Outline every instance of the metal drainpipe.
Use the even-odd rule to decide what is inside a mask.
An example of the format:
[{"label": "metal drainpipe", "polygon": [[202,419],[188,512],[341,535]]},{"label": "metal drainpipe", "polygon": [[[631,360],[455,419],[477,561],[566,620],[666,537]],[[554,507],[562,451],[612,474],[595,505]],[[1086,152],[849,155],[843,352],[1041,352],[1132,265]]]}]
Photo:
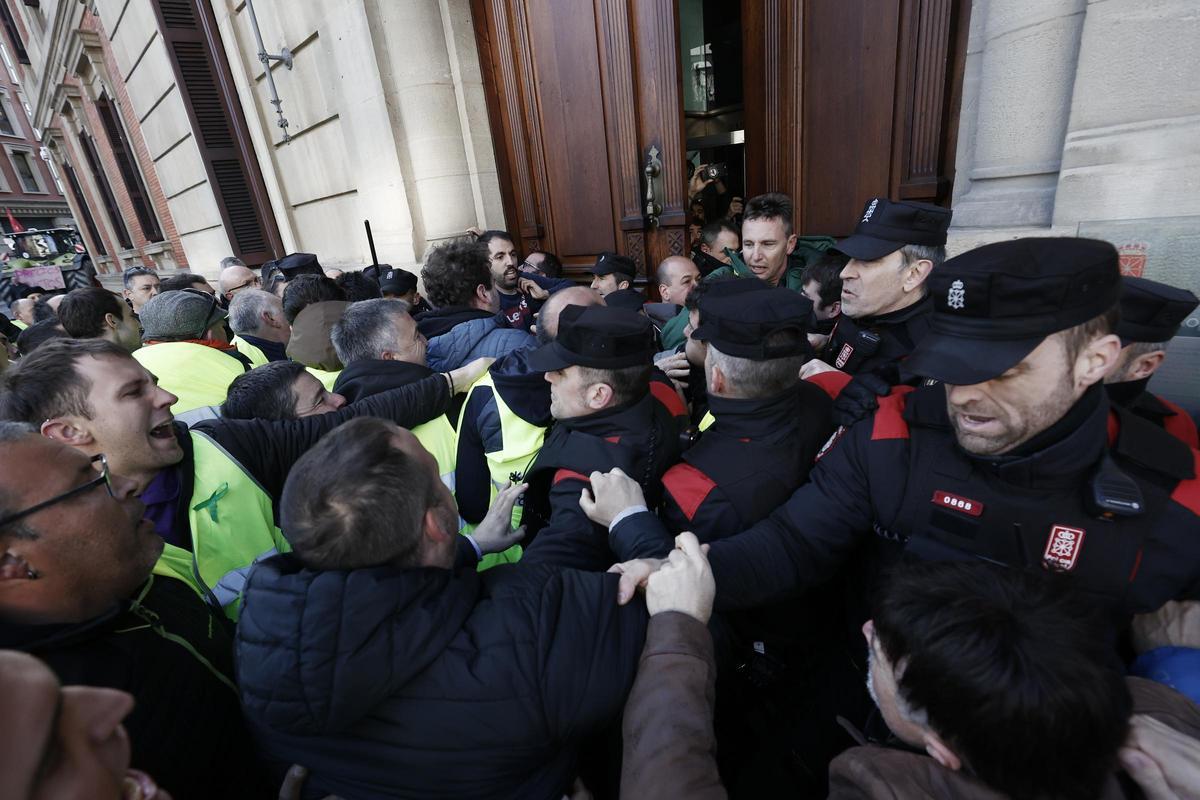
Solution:
[{"label": "metal drainpipe", "polygon": [[271,97],[270,102],[275,108],[279,119],[277,124],[283,131],[282,144],[288,144],[292,138],[288,132],[288,120],[284,117],[281,106],[282,102],[278,95],[272,73],[271,66],[271,61],[281,61],[287,69],[291,70],[293,66],[293,53],[286,47],[282,48],[280,54],[276,55],[267,53],[265,47],[253,5],[253,0],[246,0],[246,6],[249,13],[249,19],[258,47],[257,57],[264,67],[266,79]]}]

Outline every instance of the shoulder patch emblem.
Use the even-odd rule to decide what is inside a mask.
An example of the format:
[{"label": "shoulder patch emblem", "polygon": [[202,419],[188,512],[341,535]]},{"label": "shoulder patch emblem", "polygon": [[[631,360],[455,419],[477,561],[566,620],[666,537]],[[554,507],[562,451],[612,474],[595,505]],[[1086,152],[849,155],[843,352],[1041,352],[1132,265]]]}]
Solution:
[{"label": "shoulder patch emblem", "polygon": [[1069,571],[1075,566],[1086,534],[1083,529],[1073,528],[1061,525],[1054,525],[1050,533],[1044,554],[1044,563],[1047,568],[1060,571]]},{"label": "shoulder patch emblem", "polygon": [[965,305],[965,288],[962,280],[954,280],[949,289],[947,299],[947,305],[952,309],[963,309]]}]

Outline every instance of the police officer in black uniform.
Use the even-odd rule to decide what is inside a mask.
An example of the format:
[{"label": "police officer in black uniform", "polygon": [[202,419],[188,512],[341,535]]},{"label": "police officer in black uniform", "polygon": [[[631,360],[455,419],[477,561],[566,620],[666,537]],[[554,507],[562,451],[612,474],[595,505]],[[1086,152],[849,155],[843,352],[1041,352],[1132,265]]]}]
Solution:
[{"label": "police officer in black uniform", "polygon": [[829,396],[814,385],[799,380],[799,369],[810,354],[806,334],[813,304],[802,295],[781,287],[743,293],[738,285],[747,282],[763,286],[756,277],[715,283],[700,301],[700,324],[691,337],[707,344],[705,367],[709,404],[715,421],[664,477],[663,519],[673,535],[689,529],[704,543],[744,530],[779,506],[806,480],[816,453],[832,432]]},{"label": "police officer in black uniform", "polygon": [[636,264],[629,257],[610,252],[606,252],[599,255],[594,266],[590,271],[594,277],[590,287],[595,290],[603,297],[619,290],[632,288],[637,272]]},{"label": "police officer in black uniform", "polygon": [[592,472],[618,468],[634,478],[655,504],[661,497],[661,476],[679,458],[681,421],[655,396],[651,379],[654,346],[652,326],[646,316],[628,309],[569,305],[560,312],[557,338],[527,355],[529,369],[544,372],[551,387],[550,411],[555,421],[536,460],[523,479],[527,484],[522,521],[528,530],[523,564],[549,563],[586,570],[604,570],[630,553],[646,554],[670,539],[658,531],[649,546],[630,537],[615,554],[610,552],[605,530],[590,523],[579,507],[579,498]]},{"label": "police officer in black uniform", "polygon": [[1149,380],[1165,359],[1168,343],[1177,333],[1180,325],[1195,309],[1200,302],[1192,292],[1139,277],[1125,276],[1123,280],[1121,295],[1121,317],[1117,332],[1121,339],[1122,349],[1119,364],[1106,379],[1106,388],[1112,402],[1166,430],[1193,448],[1200,448],[1196,423],[1185,409],[1146,390]]},{"label": "police officer in black uniform", "polygon": [[[1160,428],[1123,409],[1111,407],[1100,382],[1117,361],[1121,345],[1114,332],[1120,285],[1117,252],[1106,242],[1068,238],[1020,239],[981,247],[947,262],[929,278],[934,310],[930,332],[905,363],[914,374],[944,382],[945,386],[902,387],[883,399],[872,417],[850,427],[819,459],[810,481],[770,516],[743,533],[713,543],[709,556],[718,587],[717,608],[750,608],[811,586],[829,576],[871,534],[883,560],[905,554],[926,560],[971,559],[1063,572],[1121,617],[1155,610],[1171,599],[1200,599],[1200,456]],[[652,514],[641,512],[637,491],[618,475],[592,481],[597,504],[588,508],[594,521],[615,521],[609,537],[649,537],[662,525]],[[625,564],[627,585],[655,565]]]},{"label": "police officer in black uniform", "polygon": [[842,271],[841,315],[819,357],[826,367],[816,362],[805,369],[804,377],[832,369],[843,374],[821,378],[821,385],[838,397],[834,418],[840,424],[849,424],[864,416],[876,406],[875,398],[901,382],[899,366],[928,331],[932,303],[926,294],[926,281],[944,260],[946,237],[952,214],[949,209],[917,202],[893,201],[878,196],[867,202],[853,235],[838,242],[835,249],[851,258]]}]

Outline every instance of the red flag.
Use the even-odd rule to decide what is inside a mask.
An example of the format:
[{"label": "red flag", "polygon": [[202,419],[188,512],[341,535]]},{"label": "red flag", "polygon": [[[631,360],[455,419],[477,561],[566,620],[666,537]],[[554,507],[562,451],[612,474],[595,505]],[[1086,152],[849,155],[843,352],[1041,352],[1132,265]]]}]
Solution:
[{"label": "red flag", "polygon": [[19,233],[25,231],[25,227],[19,223],[12,213],[10,209],[6,208],[5,211],[12,233]]}]

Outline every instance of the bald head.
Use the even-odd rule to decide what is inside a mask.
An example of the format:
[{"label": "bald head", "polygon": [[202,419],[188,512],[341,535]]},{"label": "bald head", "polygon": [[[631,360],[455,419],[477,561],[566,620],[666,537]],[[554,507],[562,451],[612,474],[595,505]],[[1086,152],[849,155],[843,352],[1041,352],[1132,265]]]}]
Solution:
[{"label": "bald head", "polygon": [[683,256],[669,256],[660,263],[656,272],[656,278],[659,285],[659,291],[663,302],[683,305],[685,299],[692,287],[700,278],[699,269],[691,259]]},{"label": "bald head", "polygon": [[545,342],[552,341],[557,334],[559,316],[563,308],[569,305],[587,306],[596,305],[604,305],[604,299],[589,287],[575,286],[557,291],[548,298],[539,311],[537,319],[537,331],[539,341]]},{"label": "bald head", "polygon": [[218,281],[219,292],[227,301],[231,299],[233,295],[243,288],[258,288],[256,281],[258,276],[254,271],[241,264],[236,264],[226,267],[221,271]]},{"label": "bald head", "polygon": [[11,307],[15,318],[28,325],[34,324],[33,313],[35,301],[28,298],[23,298],[14,302]]}]

